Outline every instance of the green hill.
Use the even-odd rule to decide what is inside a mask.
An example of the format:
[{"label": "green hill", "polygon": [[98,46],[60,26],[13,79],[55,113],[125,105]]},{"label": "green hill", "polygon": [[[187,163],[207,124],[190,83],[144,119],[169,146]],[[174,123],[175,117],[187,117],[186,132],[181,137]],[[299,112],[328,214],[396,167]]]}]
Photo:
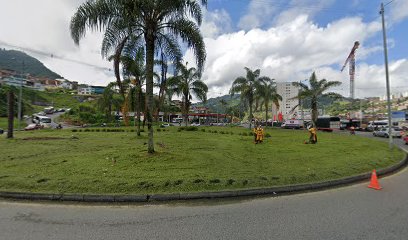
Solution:
[{"label": "green hill", "polygon": [[45,67],[44,64],[35,58],[32,57],[23,52],[14,50],[10,50],[0,49],[0,69],[6,69],[13,70],[20,73],[22,72],[27,73],[35,77],[46,77],[51,79],[62,78],[61,76]]},{"label": "green hill", "polygon": [[[212,98],[208,99],[206,103],[199,102],[192,105],[195,106],[202,106],[207,107],[211,110],[209,111],[212,112],[217,113],[215,112],[223,113],[229,108],[234,107],[238,107],[240,103],[240,96],[239,94],[235,94],[234,96],[229,95],[219,96],[221,97]],[[225,102],[224,104],[222,103]]]}]

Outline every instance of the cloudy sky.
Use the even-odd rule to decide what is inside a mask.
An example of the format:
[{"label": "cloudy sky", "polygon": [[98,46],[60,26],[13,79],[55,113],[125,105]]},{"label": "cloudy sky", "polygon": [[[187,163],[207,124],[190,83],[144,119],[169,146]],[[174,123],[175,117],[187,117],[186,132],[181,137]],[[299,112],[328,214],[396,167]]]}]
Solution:
[{"label": "cloudy sky", "polygon": [[[209,98],[227,94],[233,80],[245,74],[244,67],[261,70],[261,74],[275,79],[279,82],[305,80],[315,70],[318,77],[344,82],[336,91],[346,96],[349,96],[349,80],[348,71],[339,72],[355,41],[359,40],[361,44],[357,53],[356,80],[356,96],[361,97],[385,95],[385,73],[383,61],[381,22],[379,11],[381,1],[377,0],[208,0],[208,7],[205,11],[204,20],[201,29],[206,43],[207,57],[203,79],[210,88]],[[89,32],[77,47],[73,42],[69,33],[69,22],[77,7],[87,0],[0,0],[0,47],[8,49],[19,49],[38,58],[49,68],[70,80],[96,85],[105,85],[113,80],[112,64],[101,58],[100,52],[101,34]],[[386,7],[386,13],[391,85],[393,93],[408,91],[408,0],[395,0]],[[191,53],[187,51],[184,59],[190,63],[194,62]]]}]

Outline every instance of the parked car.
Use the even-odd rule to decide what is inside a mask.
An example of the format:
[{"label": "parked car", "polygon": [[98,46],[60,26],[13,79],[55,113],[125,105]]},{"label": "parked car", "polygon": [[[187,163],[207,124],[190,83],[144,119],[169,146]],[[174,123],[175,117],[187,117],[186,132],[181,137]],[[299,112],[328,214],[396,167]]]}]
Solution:
[{"label": "parked car", "polygon": [[37,114],[37,115],[42,116],[46,116],[46,113],[42,111],[38,113]]},{"label": "parked car", "polygon": [[34,130],[41,129],[44,127],[40,124],[29,124],[28,126],[24,128],[24,130],[28,131],[30,130]]},{"label": "parked car", "polygon": [[164,123],[160,125],[161,128],[165,128],[168,127],[173,126],[173,124],[165,123]]},{"label": "parked car", "polygon": [[404,140],[406,145],[408,145],[408,136],[406,136],[402,139]]},{"label": "parked car", "polygon": [[190,124],[190,126],[200,126],[200,124],[198,123],[194,123]]},{"label": "parked car", "polygon": [[[373,132],[373,135],[376,136],[380,137],[384,137],[388,138],[389,136],[389,129],[387,128],[382,128],[378,130]],[[394,137],[401,138],[402,134],[402,130],[398,128],[391,128],[391,136]]]}]

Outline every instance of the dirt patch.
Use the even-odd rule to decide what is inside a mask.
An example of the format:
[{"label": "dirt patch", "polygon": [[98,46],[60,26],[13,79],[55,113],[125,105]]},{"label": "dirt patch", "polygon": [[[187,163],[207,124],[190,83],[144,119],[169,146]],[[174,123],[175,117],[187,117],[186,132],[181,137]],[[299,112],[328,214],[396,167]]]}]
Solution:
[{"label": "dirt patch", "polygon": [[66,138],[56,137],[28,137],[26,138],[22,138],[22,140],[29,140],[33,141],[40,140],[62,140]]}]

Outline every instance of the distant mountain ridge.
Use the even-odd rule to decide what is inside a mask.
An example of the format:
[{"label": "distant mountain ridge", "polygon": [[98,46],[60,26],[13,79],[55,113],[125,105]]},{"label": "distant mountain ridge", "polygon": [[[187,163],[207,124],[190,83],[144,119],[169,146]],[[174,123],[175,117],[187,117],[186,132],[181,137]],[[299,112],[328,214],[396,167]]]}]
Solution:
[{"label": "distant mountain ridge", "polygon": [[62,78],[62,76],[52,71],[46,67],[38,60],[21,51],[13,50],[0,49],[0,69],[6,69],[15,71],[19,73],[24,72],[25,74],[27,73],[34,77],[44,77],[52,79]]},{"label": "distant mountain ridge", "polygon": [[[202,106],[207,107],[209,108],[211,112],[225,112],[227,108],[239,105],[240,103],[240,97],[239,93],[234,95],[226,95],[208,99],[205,103],[202,102],[194,103],[193,106]],[[222,99],[225,103],[225,105],[222,104]]]}]

